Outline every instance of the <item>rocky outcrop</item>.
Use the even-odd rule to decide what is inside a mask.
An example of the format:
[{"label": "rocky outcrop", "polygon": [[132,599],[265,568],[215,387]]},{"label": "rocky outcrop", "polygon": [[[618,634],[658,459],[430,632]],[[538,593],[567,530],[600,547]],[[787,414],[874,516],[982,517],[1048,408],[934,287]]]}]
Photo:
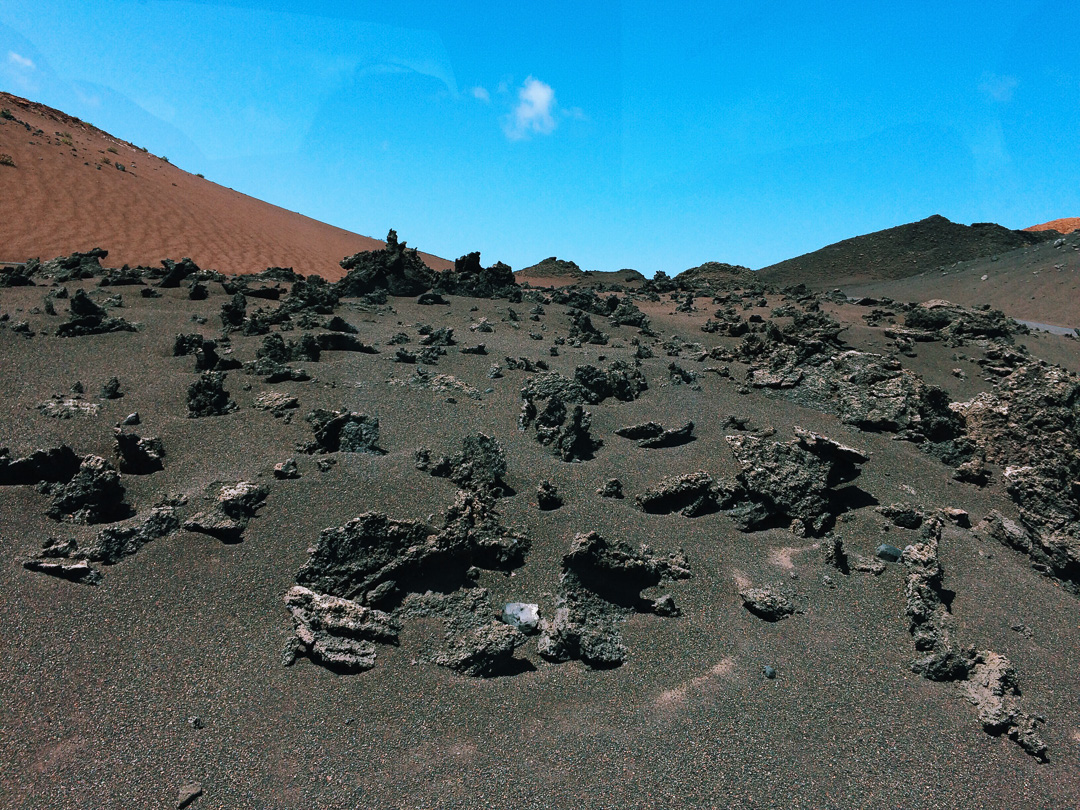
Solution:
[{"label": "rocky outcrop", "polygon": [[788,443],[780,443],[749,435],[728,436],[727,440],[742,468],[737,476],[737,487],[731,498],[735,503],[726,508],[741,530],[750,531],[779,523],[789,525],[796,534],[821,535],[833,525],[836,514],[844,508],[837,500],[836,486],[853,480],[861,473],[859,466],[869,460],[868,455],[819,434],[796,428],[796,438]]},{"label": "rocky outcrop", "polygon": [[435,276],[422,260],[415,249],[407,249],[405,242],[399,242],[395,230],[390,230],[386,239],[386,247],[380,250],[360,252],[341,261],[341,266],[348,274],[333,286],[339,297],[357,297],[367,295],[379,290],[394,296],[416,296],[431,289],[435,281]]},{"label": "rocky outcrop", "polygon": [[636,440],[639,447],[651,449],[680,446],[694,440],[693,434],[694,424],[691,420],[679,428],[666,429],[659,423],[650,421],[646,423],[626,427],[615,430],[615,434],[621,437]]},{"label": "rocky outcrop", "polygon": [[244,531],[256,513],[263,505],[269,493],[269,489],[264,485],[243,481],[237,483],[221,486],[213,496],[214,504],[210,509],[199,512],[183,523],[183,528],[189,531],[207,534],[229,543],[239,542]]},{"label": "rocky outcrop", "polygon": [[305,419],[311,426],[314,433],[314,440],[299,448],[305,452],[313,453],[355,452],[382,455],[386,452],[378,446],[379,438],[379,418],[356,412],[318,409],[308,414]]},{"label": "rocky outcrop", "polygon": [[238,406],[230,397],[229,393],[224,387],[226,376],[224,372],[208,371],[201,374],[199,378],[189,386],[187,394],[188,418],[200,418],[227,414],[237,410]]},{"label": "rocky outcrop", "polygon": [[83,459],[65,444],[55,448],[36,450],[28,456],[13,459],[8,448],[0,448],[0,486],[23,485],[33,485],[43,483],[65,483],[71,480],[79,471]]},{"label": "rocky outcrop", "polygon": [[513,665],[515,650],[526,642],[526,636],[519,630],[499,621],[491,621],[486,624],[472,629],[452,640],[448,648],[437,653],[433,658],[433,662],[462,674],[475,677],[489,677],[510,671]]},{"label": "rocky outcrop", "polygon": [[1020,691],[1016,674],[1007,658],[995,652],[962,647],[952,639],[950,608],[951,594],[943,588],[943,569],[937,555],[942,533],[941,519],[935,516],[923,528],[922,539],[904,550],[902,560],[908,572],[905,585],[906,611],[918,654],[911,666],[912,671],[932,681],[956,682],[962,695],[977,708],[979,721],[986,732],[995,736],[1005,734],[1027,753],[1041,761],[1047,760],[1047,747],[1038,735],[1037,728],[1043,719],[1021,711],[1018,699]]},{"label": "rocky outcrop", "polygon": [[606,481],[596,490],[597,494],[602,498],[621,499],[624,497],[622,482],[618,479],[613,478]]},{"label": "rocky outcrop", "polygon": [[97,584],[102,578],[101,572],[90,563],[113,565],[125,557],[135,554],[146,544],[176,531],[181,526],[174,508],[168,505],[162,505],[154,508],[146,519],[137,525],[112,526],[102,529],[90,543],[80,546],[75,539],[49,538],[38,553],[23,561],[23,568],[85,584]]},{"label": "rocky outcrop", "polygon": [[1080,593],[1080,379],[1063,369],[1032,361],[1019,366],[996,384],[993,392],[979,394],[970,401],[953,405],[954,410],[963,418],[968,435],[985,461],[1003,466],[1006,490],[1018,508],[1023,531],[1006,530],[1001,520],[989,516],[981,531],[1028,555],[1035,569],[1055,578],[1074,593]]},{"label": "rocky outcrop", "polygon": [[558,489],[550,480],[542,480],[538,486],[536,491],[537,505],[542,511],[550,511],[560,508],[563,504],[563,499],[559,493]]},{"label": "rocky outcrop", "polygon": [[535,403],[531,400],[525,400],[519,420],[519,425],[524,431],[531,423],[534,427],[536,440],[564,461],[570,462],[583,461],[593,458],[595,451],[602,445],[602,441],[591,436],[591,414],[583,409],[581,405],[574,405],[568,412],[566,404],[560,396],[553,396],[548,399],[543,411],[537,413]]},{"label": "rocky outcrop", "polygon": [[636,506],[644,512],[655,514],[670,514],[677,511],[685,517],[695,517],[717,511],[723,498],[723,490],[711,476],[703,470],[698,472],[664,478],[658,484],[635,497]]},{"label": "rocky outcrop", "polygon": [[388,613],[361,605],[350,599],[318,593],[302,586],[294,586],[286,594],[285,603],[293,621],[294,635],[283,654],[283,663],[287,666],[293,664],[298,657],[305,656],[313,661],[334,671],[349,673],[369,670],[374,667],[376,659],[376,644],[397,644],[401,627],[399,622]]},{"label": "rocky outcrop", "polygon": [[[517,630],[492,628],[492,609],[485,589],[472,587],[478,568],[508,569],[522,564],[529,540],[501,525],[489,498],[461,490],[439,530],[418,521],[397,521],[375,512],[364,513],[343,526],[324,530],[310,556],[297,575],[297,583],[315,596],[342,600],[332,603],[339,614],[363,615],[349,605],[380,611],[399,619],[414,616],[435,616],[447,619],[450,645],[431,660],[467,675],[485,676],[504,671],[524,637]],[[343,664],[353,669],[369,668],[374,659],[373,638],[365,637],[346,642],[338,632],[322,646],[336,652]],[[305,653],[321,663],[328,653],[314,648],[314,635],[299,636],[313,625],[311,619],[296,624],[299,642],[292,642],[286,659]],[[304,596],[303,605],[312,604],[315,597]],[[357,663],[348,663],[350,655]]]},{"label": "rocky outcrop", "polygon": [[133,513],[131,507],[124,501],[125,491],[119,473],[113,465],[105,459],[95,455],[88,455],[82,459],[77,472],[66,482],[43,483],[39,485],[41,491],[51,496],[51,501],[46,511],[47,515],[55,520],[83,524],[106,523],[124,519]]},{"label": "rocky outcrop", "polygon": [[163,288],[179,288],[181,282],[201,272],[197,264],[188,257],[184,257],[178,262],[168,259],[161,260],[162,270],[154,273],[161,276],[157,286]]},{"label": "rocky outcrop", "polygon": [[63,283],[76,280],[93,278],[104,271],[100,261],[108,257],[108,251],[100,248],[94,248],[86,252],[74,252],[70,255],[58,257],[40,264],[37,271],[43,277],[50,278],[59,283]]},{"label": "rocky outcrop", "polygon": [[435,287],[445,293],[481,298],[510,297],[521,296],[511,267],[500,262],[486,268],[482,267],[479,252],[473,252],[459,258],[455,262],[453,270],[442,271],[435,280]]},{"label": "rocky outcrop", "polygon": [[568,404],[598,404],[609,398],[627,402],[635,400],[649,387],[640,369],[622,361],[613,361],[606,370],[590,365],[576,366],[573,380],[553,372],[539,374],[527,382],[521,391],[522,400],[527,403],[557,397]]},{"label": "rocky outcrop", "polygon": [[744,607],[755,616],[769,622],[775,622],[785,618],[797,612],[791,597],[776,587],[748,587],[739,591],[739,596]]},{"label": "rocky outcrop", "polygon": [[90,299],[83,290],[78,289],[70,299],[69,319],[57,328],[56,335],[63,337],[75,337],[125,331],[135,331],[135,326],[124,319],[109,316],[106,310]]},{"label": "rocky outcrop", "polygon": [[417,452],[417,468],[428,471],[434,476],[448,478],[460,488],[492,497],[499,497],[511,491],[502,479],[508,470],[503,448],[496,438],[483,434],[473,434],[462,439],[462,450],[449,457],[441,456],[432,463],[429,450],[422,448]]},{"label": "rocky outcrop", "polygon": [[[541,620],[538,650],[543,657],[555,661],[581,660],[592,668],[609,668],[621,665],[629,654],[619,634],[619,625],[629,612],[654,612],[659,601],[642,597],[641,592],[664,581],[689,578],[690,573],[684,556],[680,553],[662,557],[654,554],[644,545],[636,550],[623,542],[610,542],[594,531],[576,536],[563,560],[559,594],[553,618]],[[666,599],[659,611],[665,615],[674,615]]]},{"label": "rocky outcrop", "polygon": [[157,437],[142,437],[133,433],[126,433],[118,427],[115,431],[115,454],[120,472],[127,474],[146,475],[163,469],[165,453],[163,441]]}]

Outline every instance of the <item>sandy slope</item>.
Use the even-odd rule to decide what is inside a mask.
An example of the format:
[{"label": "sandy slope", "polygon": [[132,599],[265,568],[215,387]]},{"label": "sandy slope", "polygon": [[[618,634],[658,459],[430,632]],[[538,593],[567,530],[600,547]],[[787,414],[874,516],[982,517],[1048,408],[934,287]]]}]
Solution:
[{"label": "sandy slope", "polygon": [[1080,218],[1076,217],[1058,219],[1045,223],[1027,228],[1024,230],[1034,231],[1054,230],[1063,233],[1069,233],[1080,229]]},{"label": "sandy slope", "polygon": [[[269,266],[290,266],[302,274],[316,273],[332,280],[345,274],[337,264],[344,256],[381,247],[383,242],[340,229],[255,199],[186,172],[96,128],[47,107],[0,92],[0,108],[7,108],[17,121],[0,118],[0,153],[12,156],[15,167],[0,165],[0,261],[21,261],[32,256],[44,259],[101,246],[110,251],[109,263],[156,266],[162,258],[192,257],[200,266],[230,273],[258,272]],[[425,261],[436,270],[452,266],[448,261],[424,254]]]},{"label": "sandy slope", "polygon": [[1056,240],[982,259],[957,263],[948,267],[897,280],[853,282],[840,285],[848,295],[886,297],[903,302],[940,298],[967,306],[989,305],[1017,318],[1068,327],[1080,327],[1080,233],[1065,235],[1060,245]]}]

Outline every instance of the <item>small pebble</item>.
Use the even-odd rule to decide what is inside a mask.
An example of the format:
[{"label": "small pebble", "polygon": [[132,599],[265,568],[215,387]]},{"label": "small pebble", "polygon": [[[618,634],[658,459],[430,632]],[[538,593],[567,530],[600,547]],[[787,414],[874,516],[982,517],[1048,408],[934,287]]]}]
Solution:
[{"label": "small pebble", "polygon": [[766,664],[763,668],[762,673],[765,678],[770,680],[776,678],[777,672],[775,668]]}]

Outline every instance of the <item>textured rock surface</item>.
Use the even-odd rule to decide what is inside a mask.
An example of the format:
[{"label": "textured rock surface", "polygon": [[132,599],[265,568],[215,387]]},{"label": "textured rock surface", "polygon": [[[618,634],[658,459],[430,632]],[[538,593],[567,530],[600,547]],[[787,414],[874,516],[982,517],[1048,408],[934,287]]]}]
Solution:
[{"label": "textured rock surface", "polygon": [[207,371],[189,386],[187,394],[188,417],[194,418],[224,415],[236,410],[238,406],[230,397],[229,393],[224,387],[226,376],[224,372]]},{"label": "textured rock surface", "polygon": [[785,618],[795,613],[797,609],[790,597],[774,587],[752,587],[740,590],[739,595],[744,607],[753,614],[766,621],[775,622]]},{"label": "textured rock surface", "polygon": [[952,637],[949,604],[951,597],[942,585],[943,570],[938,557],[938,548],[942,535],[941,520],[935,516],[923,527],[923,540],[906,548],[902,560],[908,571],[905,588],[906,610],[918,655],[912,663],[912,670],[930,680],[956,682],[963,696],[977,708],[979,721],[987,733],[994,735],[1005,734],[1033,757],[1046,761],[1047,747],[1038,735],[1037,727],[1043,721],[1020,710],[1018,698],[1020,692],[1016,674],[1009,660],[996,652],[961,647]]},{"label": "textured rock surface", "polygon": [[186,530],[210,535],[227,542],[238,542],[256,512],[264,503],[270,491],[265,485],[242,481],[237,483],[222,486],[217,490],[214,506],[210,509],[199,512],[184,522],[183,526]]},{"label": "textured rock surface", "polygon": [[454,640],[447,649],[436,654],[433,658],[433,662],[462,674],[477,677],[488,677],[509,670],[516,649],[526,642],[526,636],[519,630],[501,622],[493,621],[485,625],[468,631]]},{"label": "textured rock surface", "polygon": [[299,448],[309,453],[355,452],[381,455],[386,452],[378,446],[379,438],[379,418],[356,412],[319,409],[308,414],[304,419],[311,425],[315,439]]},{"label": "textured rock surface", "polygon": [[115,453],[120,472],[127,474],[149,474],[164,468],[165,446],[159,437],[141,437],[133,433],[126,433],[118,428],[115,433]]},{"label": "textured rock surface", "polygon": [[[645,546],[635,549],[624,543],[608,541],[596,532],[576,535],[564,559],[559,596],[553,618],[541,620],[538,652],[546,658],[556,661],[579,659],[594,668],[608,668],[621,665],[629,653],[622,641],[618,626],[628,612],[654,612],[655,602],[641,596],[641,591],[654,587],[663,581],[689,578],[690,572],[682,553],[662,557],[655,555]],[[660,611],[663,615],[674,615],[669,600],[665,600]]]},{"label": "textured rock surface", "polygon": [[286,652],[285,664],[289,664],[302,655],[332,670],[344,672],[356,672],[371,669],[376,663],[376,644],[397,644],[401,625],[388,613],[361,605],[349,599],[318,593],[301,586],[293,586],[286,595],[285,604],[291,615],[294,627],[295,641]]},{"label": "textured rock surface", "polygon": [[842,505],[835,502],[835,488],[856,478],[861,473],[859,466],[869,460],[868,455],[816,433],[796,428],[796,438],[788,443],[775,442],[748,435],[728,436],[727,440],[742,468],[737,477],[739,491],[735,498],[742,503],[730,513],[743,531],[766,526],[777,521],[793,524],[798,521],[805,533],[816,536],[831,528]]},{"label": "textured rock surface", "polygon": [[113,522],[128,517],[132,511],[130,506],[124,502],[125,492],[119,473],[111,463],[99,456],[89,455],[82,459],[78,470],[71,479],[65,482],[40,484],[42,490],[51,496],[51,501],[45,513],[51,518],[68,522],[86,524]]}]

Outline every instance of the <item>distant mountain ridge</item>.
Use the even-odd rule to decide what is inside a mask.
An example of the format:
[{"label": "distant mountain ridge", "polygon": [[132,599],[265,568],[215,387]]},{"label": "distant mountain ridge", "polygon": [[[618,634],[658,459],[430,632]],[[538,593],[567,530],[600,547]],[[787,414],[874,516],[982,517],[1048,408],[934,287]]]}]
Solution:
[{"label": "distant mountain ridge", "polygon": [[941,267],[1009,251],[1055,238],[1060,235],[1054,231],[1015,231],[993,223],[978,223],[968,226],[952,222],[938,214],[919,221],[844,240],[807,254],[760,269],[758,273],[762,281],[780,285],[804,284],[812,288],[834,287],[841,284],[905,278]]}]

